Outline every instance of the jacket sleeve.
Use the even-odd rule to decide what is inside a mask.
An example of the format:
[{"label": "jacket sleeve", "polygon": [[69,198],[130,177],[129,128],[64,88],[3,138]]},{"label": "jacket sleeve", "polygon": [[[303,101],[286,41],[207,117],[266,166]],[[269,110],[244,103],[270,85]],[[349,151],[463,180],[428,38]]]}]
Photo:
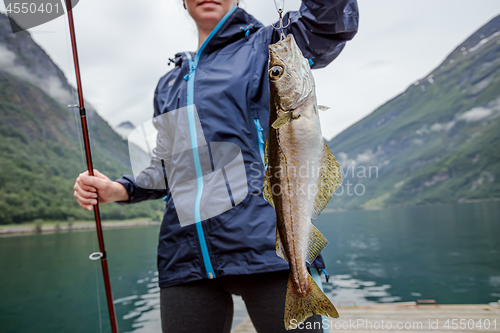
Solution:
[{"label": "jacket sleeve", "polygon": [[167,195],[167,186],[161,158],[162,144],[163,140],[161,134],[162,132],[160,122],[158,122],[156,117],[160,115],[160,111],[158,106],[157,97],[158,90],[156,88],[154,100],[154,111],[153,124],[158,131],[157,140],[157,146],[153,151],[153,155],[149,166],[143,170],[135,177],[132,175],[126,174],[122,174],[122,177],[116,180],[124,186],[129,196],[129,200],[118,202],[120,204],[127,204],[139,202],[147,200],[157,199]]},{"label": "jacket sleeve", "polygon": [[[284,30],[285,35],[292,34],[303,54],[307,58],[312,62],[312,68],[322,68],[326,66],[338,56],[344,47],[346,42],[354,37],[358,29],[359,14],[358,9],[357,0],[303,0],[298,11],[291,11],[286,13],[283,18],[283,26],[289,25]],[[277,43],[280,39],[279,21],[272,26],[266,28],[272,30],[268,36],[270,35],[269,44]]]}]

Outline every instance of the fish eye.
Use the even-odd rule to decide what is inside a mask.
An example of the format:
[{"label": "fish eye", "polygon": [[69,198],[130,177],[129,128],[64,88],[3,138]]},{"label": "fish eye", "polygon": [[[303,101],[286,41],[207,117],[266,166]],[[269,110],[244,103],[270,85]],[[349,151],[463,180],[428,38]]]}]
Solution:
[{"label": "fish eye", "polygon": [[275,80],[281,77],[283,73],[283,68],[280,66],[273,66],[269,71],[269,75],[271,79]]}]

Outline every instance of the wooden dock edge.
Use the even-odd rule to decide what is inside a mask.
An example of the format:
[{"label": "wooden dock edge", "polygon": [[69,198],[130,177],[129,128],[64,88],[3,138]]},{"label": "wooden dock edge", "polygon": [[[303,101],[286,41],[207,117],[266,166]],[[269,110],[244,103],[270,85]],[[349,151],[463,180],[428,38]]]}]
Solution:
[{"label": "wooden dock edge", "polygon": [[[336,319],[330,318],[329,323],[322,323],[330,328],[330,332],[338,331],[347,332],[434,332],[438,333],[445,332],[500,332],[500,303],[480,304],[429,304],[419,305],[415,302],[398,302],[356,306],[337,307],[340,317]],[[231,333],[257,333],[249,317],[232,329]],[[489,323],[488,330],[483,326]]]}]

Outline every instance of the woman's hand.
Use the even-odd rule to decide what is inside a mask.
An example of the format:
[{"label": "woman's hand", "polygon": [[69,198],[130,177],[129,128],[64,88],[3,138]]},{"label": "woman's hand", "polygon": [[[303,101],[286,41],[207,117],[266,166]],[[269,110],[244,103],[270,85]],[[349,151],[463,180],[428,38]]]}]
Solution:
[{"label": "woman's hand", "polygon": [[94,176],[89,176],[88,171],[81,173],[76,180],[74,187],[74,196],[77,200],[80,206],[85,209],[92,210],[92,205],[99,203],[107,203],[117,201],[126,201],[129,199],[128,194],[124,186],[118,182],[112,181],[106,176],[94,168]]}]

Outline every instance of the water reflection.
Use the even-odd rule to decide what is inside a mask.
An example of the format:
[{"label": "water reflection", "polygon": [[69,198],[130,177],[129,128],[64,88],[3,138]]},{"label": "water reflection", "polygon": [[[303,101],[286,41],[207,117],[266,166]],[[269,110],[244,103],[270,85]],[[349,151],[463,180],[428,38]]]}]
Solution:
[{"label": "water reflection", "polygon": [[[486,304],[500,300],[500,262],[497,257],[500,252],[500,204],[496,202],[426,207],[414,207],[380,211],[364,211],[322,214],[315,222],[330,243],[322,253],[331,278],[329,283],[324,282],[326,292],[336,306],[342,302],[354,302],[358,305],[434,298],[439,304]],[[98,247],[94,230],[78,232],[48,234],[0,238],[0,331],[8,333],[30,332],[45,333],[86,333],[109,329],[106,301],[99,264],[87,258]],[[158,227],[105,230],[111,280],[120,332],[147,333],[160,332],[159,290],[157,284],[156,259]],[[234,326],[247,316],[244,304],[240,297],[234,297]]]},{"label": "water reflection", "polygon": [[388,284],[377,285],[376,281],[362,281],[364,280],[354,278],[350,275],[336,275],[330,277],[329,282],[323,281],[323,287],[326,295],[332,300],[333,304],[340,305],[362,305],[400,301],[401,297],[391,294],[391,286]]},{"label": "water reflection", "polygon": [[[132,329],[124,333],[152,333],[161,331],[159,293],[157,272],[155,272],[154,277],[147,277],[137,280],[137,285],[145,284],[147,288],[146,293],[139,295],[132,295],[120,298],[114,301],[117,311],[126,313],[121,319]],[[402,297],[391,294],[391,286],[388,284],[377,285],[376,281],[365,281],[354,278],[350,275],[336,275],[331,277],[327,283],[323,275],[323,285],[325,293],[332,301],[336,305],[344,306],[357,305],[362,305],[400,301]],[[240,296],[233,296],[234,308],[233,327],[236,326],[249,316],[248,315],[244,302]]]},{"label": "water reflection", "polygon": [[138,295],[132,295],[119,298],[114,301],[117,312],[124,313],[126,314],[122,316],[123,325],[131,328],[132,329],[125,332],[133,333],[144,333],[161,332],[160,310],[160,300],[159,295],[160,289],[158,286],[158,272],[148,271],[149,275],[136,281],[137,289],[143,291],[143,293]]},{"label": "water reflection", "polygon": [[[442,304],[482,304],[497,301],[500,290],[500,281],[495,277],[500,276],[500,262],[497,257],[500,247],[500,240],[497,236],[500,232],[500,205],[496,202],[486,203],[399,208],[377,211],[356,211],[340,213],[323,214],[314,222],[330,242],[322,253],[329,273],[335,277],[331,296],[333,300],[352,300],[363,303],[369,302],[414,301],[421,299],[433,299]],[[364,288],[361,283],[365,281],[375,282],[377,287],[383,286],[383,290]]]},{"label": "water reflection", "polygon": [[[147,290],[144,294],[138,295],[132,295],[119,298],[114,301],[117,312],[127,313],[122,316],[122,327],[125,326],[132,328],[124,333],[156,333],[161,331],[160,308],[160,289],[158,286],[158,272],[154,272],[153,277],[150,276],[137,280],[136,285],[146,285]],[[236,326],[248,317],[244,302],[240,296],[233,296],[234,308],[233,322],[232,327]]]},{"label": "water reflection", "polygon": [[[362,305],[403,301],[415,301],[419,299],[434,299],[439,303],[483,303],[496,302],[500,297],[500,263],[497,259],[497,254],[500,250],[500,241],[496,235],[500,234],[500,211],[498,203],[482,203],[478,204],[404,208],[384,211],[368,212],[364,211],[322,214],[315,223],[329,241],[328,247],[322,252],[328,271],[332,274],[328,283],[323,279],[325,292],[335,305]],[[124,299],[123,307],[126,301],[133,305],[122,319],[131,323],[132,332],[157,332],[159,327],[158,290],[153,277],[145,277],[138,280],[136,284],[148,287],[134,299]],[[247,316],[244,304],[240,297],[234,297],[235,304],[233,327]]]}]

